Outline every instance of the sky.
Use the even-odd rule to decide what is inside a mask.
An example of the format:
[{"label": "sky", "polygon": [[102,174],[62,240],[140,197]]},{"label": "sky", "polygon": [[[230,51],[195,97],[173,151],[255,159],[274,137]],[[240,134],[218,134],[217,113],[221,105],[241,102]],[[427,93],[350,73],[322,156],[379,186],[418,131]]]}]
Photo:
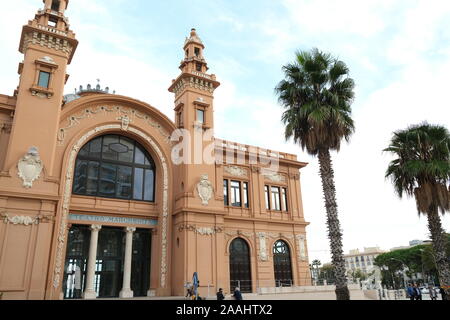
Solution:
[{"label": "sky", "polygon": [[[213,1],[193,0],[71,0],[66,15],[80,43],[68,71],[70,76],[65,93],[72,93],[79,85],[96,84],[98,78],[103,87],[107,86],[121,94],[147,102],[173,119],[173,96],[167,89],[179,73],[179,63],[183,57],[183,43],[191,28],[195,28],[206,47],[203,53],[212,72],[222,84],[215,92],[215,137],[294,154],[301,160],[310,164],[300,172],[305,218],[310,224],[307,228],[309,260],[319,259],[323,263],[331,261],[327,236],[326,219],[317,159],[309,155],[291,141],[285,141],[281,116],[282,110],[273,89],[283,79],[282,66],[293,61],[297,50],[319,49],[328,52],[346,63],[355,82],[355,98],[352,107],[356,130],[349,144],[344,144],[339,153],[332,152],[339,216],[343,233],[344,250],[377,246],[385,250],[399,246],[406,246],[413,239],[429,239],[426,216],[418,216],[414,199],[397,197],[390,182],[383,177],[391,157],[381,151],[388,145],[393,132],[424,121],[450,128],[449,93],[450,57],[450,1],[441,0],[278,0],[217,0]],[[0,19],[0,38],[2,42],[0,53],[0,93],[11,95],[18,84],[17,67],[23,56],[18,51],[21,28],[44,4],[39,0],[2,1],[2,11],[9,13]],[[444,229],[450,232],[450,213],[441,219]]]}]

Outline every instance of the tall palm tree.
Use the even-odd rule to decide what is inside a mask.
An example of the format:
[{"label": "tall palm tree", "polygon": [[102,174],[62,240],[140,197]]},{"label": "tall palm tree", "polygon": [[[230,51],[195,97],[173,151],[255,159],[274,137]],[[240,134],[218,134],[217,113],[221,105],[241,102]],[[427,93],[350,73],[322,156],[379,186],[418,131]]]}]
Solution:
[{"label": "tall palm tree", "polygon": [[385,175],[391,179],[397,194],[401,199],[404,193],[408,196],[415,197],[418,213],[427,215],[428,225],[431,236],[435,260],[440,282],[447,292],[448,299],[450,299],[450,268],[446,253],[446,236],[443,230],[439,213],[443,214],[450,209],[450,133],[445,127],[423,123],[423,124],[411,126],[405,130],[395,131],[389,147],[383,150],[392,153],[397,157],[389,165]]},{"label": "tall palm tree", "polygon": [[342,246],[342,234],[338,217],[334,176],[330,154],[330,150],[339,151],[342,138],[348,141],[354,130],[354,125],[351,115],[351,105],[354,95],[354,81],[348,77],[349,71],[345,63],[334,58],[329,54],[314,49],[310,51],[298,51],[294,62],[283,66],[285,79],[280,82],[275,89],[280,103],[285,109],[282,116],[282,120],[285,125],[285,137],[287,141],[290,137],[311,155],[318,156],[327,216],[328,233],[336,282],[336,292],[337,300],[349,300],[350,296],[348,291],[345,265]]}]

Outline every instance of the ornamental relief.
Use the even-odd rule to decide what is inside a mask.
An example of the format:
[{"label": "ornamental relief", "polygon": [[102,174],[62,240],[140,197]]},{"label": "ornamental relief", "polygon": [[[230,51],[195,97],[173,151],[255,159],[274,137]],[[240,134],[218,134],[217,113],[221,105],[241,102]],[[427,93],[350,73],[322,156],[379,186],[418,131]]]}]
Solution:
[{"label": "ornamental relief", "polygon": [[235,166],[224,166],[224,172],[230,175],[231,175],[239,177],[247,177],[247,170],[241,167]]},{"label": "ornamental relief", "polygon": [[259,248],[258,257],[260,261],[268,261],[269,258],[267,250],[266,241],[266,233],[262,232],[258,232],[257,235],[258,240],[259,244]]},{"label": "ornamental relief", "polygon": [[191,231],[197,234],[204,235],[212,235],[223,232],[223,228],[219,227],[197,227],[194,225],[181,225],[178,227],[178,231],[181,232],[184,230]]},{"label": "ornamental relief", "polygon": [[40,215],[32,217],[30,216],[26,216],[18,215],[10,217],[8,213],[4,212],[2,212],[1,214],[0,212],[0,217],[2,217],[3,221],[6,224],[21,225],[27,226],[35,224],[39,224],[40,222],[44,222],[53,221],[53,216],[46,216]]},{"label": "ornamental relief", "polygon": [[33,182],[39,178],[41,174],[43,167],[42,161],[40,159],[39,153],[37,147],[31,147],[28,151],[18,162],[17,166],[18,172],[18,176],[22,179],[23,183],[23,187],[28,188],[32,188]]},{"label": "ornamental relief", "polygon": [[268,180],[272,182],[278,183],[282,183],[286,182],[286,177],[284,174],[269,172],[265,171],[263,174],[266,180]]},{"label": "ornamental relief", "polygon": [[202,175],[200,181],[197,185],[197,191],[199,196],[202,201],[202,205],[206,206],[209,204],[209,200],[212,198],[213,194],[213,188],[212,183],[208,180],[208,176],[209,175],[206,174]]},{"label": "ornamental relief", "polygon": [[80,124],[82,120],[93,117],[100,114],[117,113],[119,117],[115,119],[120,122],[121,126],[120,129],[124,131],[128,130],[130,124],[136,119],[142,119],[144,122],[157,130],[167,144],[171,144],[169,132],[160,124],[148,115],[140,112],[135,109],[121,106],[114,106],[110,107],[106,106],[99,106],[97,107],[87,108],[78,114],[71,115],[67,119],[68,125],[59,129],[57,138],[60,146],[63,145],[67,131],[68,131]]}]

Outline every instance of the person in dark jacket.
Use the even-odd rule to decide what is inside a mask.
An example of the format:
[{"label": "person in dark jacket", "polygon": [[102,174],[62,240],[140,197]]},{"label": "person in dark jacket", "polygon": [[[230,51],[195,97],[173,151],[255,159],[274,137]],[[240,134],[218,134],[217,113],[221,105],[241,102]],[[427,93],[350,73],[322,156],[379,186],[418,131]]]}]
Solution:
[{"label": "person in dark jacket", "polygon": [[242,293],[241,295],[240,288],[238,287],[236,287],[234,292],[233,297],[237,300],[243,300]]},{"label": "person in dark jacket", "polygon": [[415,293],[416,291],[415,300],[422,300],[422,293],[418,285],[416,283],[414,286]]},{"label": "person in dark jacket", "polygon": [[225,300],[225,297],[223,293],[223,289],[221,288],[219,288],[219,291],[217,293],[217,300]]},{"label": "person in dark jacket", "polygon": [[440,287],[440,291],[439,289],[441,296],[442,300],[446,300],[446,293],[443,287]]},{"label": "person in dark jacket", "polygon": [[411,300],[415,300],[415,296],[416,294],[415,290],[412,285],[413,284],[408,284],[407,292],[408,296],[410,299]]}]

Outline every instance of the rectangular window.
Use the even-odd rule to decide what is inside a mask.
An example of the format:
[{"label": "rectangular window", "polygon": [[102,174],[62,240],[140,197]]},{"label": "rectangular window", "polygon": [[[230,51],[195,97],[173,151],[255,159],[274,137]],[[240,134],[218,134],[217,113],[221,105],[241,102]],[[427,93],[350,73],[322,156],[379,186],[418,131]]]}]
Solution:
[{"label": "rectangular window", "polygon": [[223,180],[224,197],[224,205],[227,206],[229,205],[228,187],[228,180]]},{"label": "rectangular window", "polygon": [[287,192],[287,189],[286,188],[282,188],[282,196],[283,206],[283,210],[287,212],[288,210]]},{"label": "rectangular window", "polygon": [[198,57],[200,53],[200,48],[196,47],[194,47],[194,52],[196,57],[197,56]]},{"label": "rectangular window", "polygon": [[274,210],[281,211],[280,191],[280,188],[278,187],[273,187],[271,188],[272,198],[272,205]]},{"label": "rectangular window", "polygon": [[196,71],[197,71],[201,72],[202,70],[202,64],[200,63],[196,63]]},{"label": "rectangular window", "polygon": [[265,198],[266,210],[270,210],[270,201],[269,186],[265,186],[264,189],[265,187]]},{"label": "rectangular window", "polygon": [[243,194],[244,206],[245,208],[249,208],[248,190],[248,182],[243,182]]},{"label": "rectangular window", "polygon": [[240,194],[241,184],[239,181],[231,181],[231,205],[237,207],[241,207],[241,198]]},{"label": "rectangular window", "polygon": [[204,110],[197,109],[197,122],[199,122],[203,124],[204,124]]},{"label": "rectangular window", "polygon": [[39,73],[38,86],[40,87],[47,88],[49,87],[50,73],[48,72],[40,71]]},{"label": "rectangular window", "polygon": [[58,12],[59,10],[60,5],[60,1],[58,0],[54,0],[52,1],[51,10],[54,11]]}]

